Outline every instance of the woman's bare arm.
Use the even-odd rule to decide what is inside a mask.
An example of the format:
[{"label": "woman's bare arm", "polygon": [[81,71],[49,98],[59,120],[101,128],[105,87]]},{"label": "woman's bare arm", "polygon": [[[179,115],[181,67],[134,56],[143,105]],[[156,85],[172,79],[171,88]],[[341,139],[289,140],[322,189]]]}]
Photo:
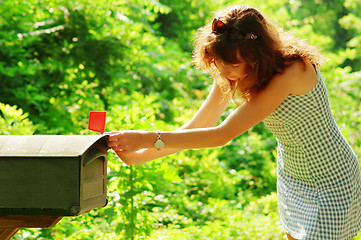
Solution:
[{"label": "woman's bare arm", "polygon": [[[208,96],[199,109],[193,118],[187,123],[178,129],[178,131],[195,128],[202,128],[211,127],[215,125],[227,107],[228,105],[227,101],[223,101],[223,97],[221,91],[216,83],[214,83],[210,92]],[[176,153],[184,149],[181,148],[166,148],[161,151],[157,151],[155,148],[151,147],[152,148],[144,148],[137,151],[130,152],[126,152],[116,151],[117,154],[121,159],[124,162],[128,165],[136,164],[140,164],[151,160],[159,158]],[[114,135],[119,133],[118,131],[114,131],[107,134]]]},{"label": "woman's bare arm", "polygon": [[[222,146],[237,136],[241,134],[262,120],[276,109],[284,100],[287,96],[293,93],[305,83],[308,81],[310,71],[305,71],[302,63],[295,63],[288,67],[284,72],[273,77],[265,89],[253,96],[251,100],[238,107],[223,123],[217,126],[198,128],[185,129],[174,131],[162,132],[163,139],[165,143],[165,149],[189,149]],[[158,135],[154,132],[124,131],[109,139],[115,151],[131,152],[139,150],[141,148],[155,148],[154,143]]]}]

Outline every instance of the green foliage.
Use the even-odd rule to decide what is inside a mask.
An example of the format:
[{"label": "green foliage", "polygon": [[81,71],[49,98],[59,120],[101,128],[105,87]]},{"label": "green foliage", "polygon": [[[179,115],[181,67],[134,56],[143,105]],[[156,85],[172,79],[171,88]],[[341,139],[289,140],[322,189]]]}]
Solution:
[{"label": "green foliage", "polygon": [[24,113],[22,109],[18,109],[17,106],[11,106],[7,104],[0,103],[0,134],[3,135],[32,135],[36,129],[36,127],[28,118],[28,113]]},{"label": "green foliage", "polygon": [[[107,130],[122,129],[173,130],[187,122],[194,114],[207,94],[211,80],[191,66],[192,39],[196,30],[209,20],[215,10],[231,4],[249,4],[260,9],[281,26],[299,38],[306,39],[321,49],[330,60],[321,69],[329,91],[330,101],[335,118],[357,155],[361,156],[361,138],[359,129],[361,125],[361,85],[360,38],[361,6],[358,0],[317,1],[309,0],[255,0],[249,1],[220,0],[216,1],[196,0],[173,1],[167,0],[122,0],[118,1],[80,0],[5,0],[0,2],[0,103],[0,134],[93,134],[86,129],[89,110],[107,110]],[[74,218],[65,218],[52,229],[23,229],[13,238],[23,239],[285,239],[277,215],[275,158],[276,141],[262,123],[258,125],[222,148],[186,151],[138,166],[127,167],[110,151],[108,162],[108,206]]]},{"label": "green foliage", "polygon": [[[126,1],[115,4],[108,2],[88,1],[84,0],[74,3],[70,1],[43,1],[33,0],[28,2],[16,1],[6,1],[1,9],[2,17],[0,34],[1,38],[0,63],[1,92],[0,101],[7,102],[13,105],[21,105],[24,110],[29,113],[32,120],[39,123],[38,133],[79,133],[85,127],[86,113],[92,109],[106,109],[113,104],[113,93],[120,92],[123,96],[135,92],[162,92],[165,99],[171,99],[187,92],[179,90],[185,85],[196,88],[204,88],[204,81],[191,81],[195,78],[206,79],[199,73],[190,69],[189,54],[182,52],[177,44],[172,43],[156,33],[156,25],[152,25],[157,15],[166,13],[168,8],[156,1]],[[176,82],[178,78],[186,81]]]},{"label": "green foliage", "polygon": [[170,226],[166,229],[160,229],[154,232],[148,239],[170,239],[174,240],[189,239],[207,239],[212,240],[235,239],[283,239],[284,233],[279,225],[277,211],[277,198],[275,193],[272,193],[254,201],[250,202],[246,208],[241,209],[231,202],[224,200],[214,199],[210,199],[207,205],[208,211],[210,211],[213,217],[213,220],[207,222],[203,225],[192,225],[181,229],[176,226]]},{"label": "green foliage", "polygon": [[[344,7],[347,9],[348,13],[341,17],[339,20],[340,25],[349,32],[351,36],[346,43],[347,48],[344,51],[347,56],[346,60],[344,65],[350,65],[354,71],[360,71],[361,67],[361,61],[359,56],[361,56],[361,52],[359,46],[361,42],[361,36],[360,38],[361,30],[360,26],[361,20],[360,16],[361,12],[361,5],[360,1],[352,0],[346,0],[344,3]],[[360,77],[358,77],[358,78],[360,82]]]}]

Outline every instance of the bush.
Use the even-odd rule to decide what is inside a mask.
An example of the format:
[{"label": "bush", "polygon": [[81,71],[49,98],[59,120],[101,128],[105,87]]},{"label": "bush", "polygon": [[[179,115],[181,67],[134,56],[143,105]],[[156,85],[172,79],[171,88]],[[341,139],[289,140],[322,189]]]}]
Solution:
[{"label": "bush", "polygon": [[24,113],[22,109],[18,109],[18,107],[16,106],[11,106],[7,104],[0,103],[0,135],[31,135],[34,133],[36,129],[36,125],[33,124],[28,118],[28,113]]}]

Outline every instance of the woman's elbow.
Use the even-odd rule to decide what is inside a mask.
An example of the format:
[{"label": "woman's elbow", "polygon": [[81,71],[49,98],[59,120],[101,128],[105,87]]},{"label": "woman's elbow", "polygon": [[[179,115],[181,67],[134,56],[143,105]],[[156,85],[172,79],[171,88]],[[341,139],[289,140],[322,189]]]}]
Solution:
[{"label": "woman's elbow", "polygon": [[235,138],[237,136],[234,133],[234,131],[228,131],[221,126],[219,126],[217,127],[219,132],[217,134],[216,146],[218,147],[220,146],[224,146]]}]

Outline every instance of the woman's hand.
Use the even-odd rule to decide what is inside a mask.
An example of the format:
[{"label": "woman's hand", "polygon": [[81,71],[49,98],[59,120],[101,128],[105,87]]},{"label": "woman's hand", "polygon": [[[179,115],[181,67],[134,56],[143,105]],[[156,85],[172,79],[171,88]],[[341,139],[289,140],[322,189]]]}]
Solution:
[{"label": "woman's hand", "polygon": [[106,133],[109,137],[108,142],[108,146],[112,148],[117,154],[119,153],[126,152],[127,154],[148,147],[149,144],[146,144],[145,138],[146,132],[133,130],[128,130],[126,131],[113,131]]},{"label": "woman's hand", "polygon": [[[150,147],[141,147],[138,145],[139,150],[132,151],[132,152],[122,149],[122,147],[116,145],[117,140],[110,142],[110,140],[108,145],[113,148],[112,149],[123,162],[128,165],[136,165],[140,164],[175,153],[180,151],[183,149],[162,149],[162,151],[158,151],[154,146],[154,144]],[[123,131],[112,131],[106,133],[112,140],[124,137]],[[156,138],[156,133],[148,132],[148,135],[153,136],[155,133],[154,138]],[[128,133],[133,132],[133,133],[138,131],[124,131]],[[142,134],[146,135],[147,132],[139,132]]]}]

